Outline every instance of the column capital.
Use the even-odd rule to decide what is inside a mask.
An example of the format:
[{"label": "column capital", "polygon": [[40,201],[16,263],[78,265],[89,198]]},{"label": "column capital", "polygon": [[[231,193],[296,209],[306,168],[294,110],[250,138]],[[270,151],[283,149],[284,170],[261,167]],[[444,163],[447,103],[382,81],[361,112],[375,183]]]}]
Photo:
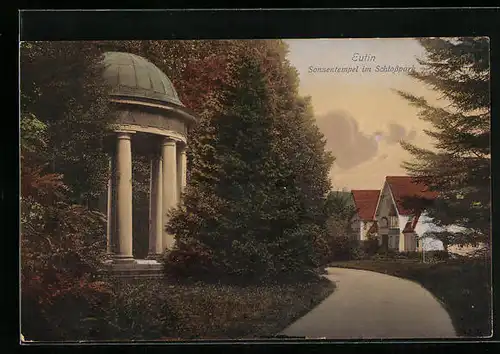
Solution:
[{"label": "column capital", "polygon": [[187,142],[182,141],[178,141],[177,144],[180,151],[180,153],[185,153],[187,148]]},{"label": "column capital", "polygon": [[115,131],[116,134],[117,132],[117,138],[120,139],[126,140],[130,140],[132,135],[135,132],[127,131]]},{"label": "column capital", "polygon": [[175,146],[176,144],[176,140],[173,139],[169,137],[165,137],[162,141],[162,145],[165,146]]}]

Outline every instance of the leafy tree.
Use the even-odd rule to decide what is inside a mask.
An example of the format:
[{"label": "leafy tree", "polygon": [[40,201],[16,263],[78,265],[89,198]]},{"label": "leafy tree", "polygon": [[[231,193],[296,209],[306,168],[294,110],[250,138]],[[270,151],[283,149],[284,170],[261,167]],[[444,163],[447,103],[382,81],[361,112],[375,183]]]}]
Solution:
[{"label": "leafy tree", "polygon": [[329,250],[328,260],[350,259],[353,253],[358,247],[357,241],[353,241],[350,236],[351,232],[351,220],[356,212],[350,192],[338,191],[331,191],[326,198],[324,209],[326,220],[326,231],[325,235]]},{"label": "leafy tree", "polygon": [[74,202],[95,206],[98,198],[106,188],[108,176],[108,160],[103,142],[105,137],[110,131],[111,123],[115,120],[107,96],[108,88],[102,76],[101,52],[93,42],[22,42],[20,53],[20,82],[22,95],[21,110],[33,114],[46,125],[47,143],[50,147],[45,156],[51,171],[63,174],[65,183],[71,190],[70,196]]},{"label": "leafy tree", "polygon": [[356,212],[353,202],[352,197],[350,192],[338,191],[332,191],[326,196],[325,209],[325,213],[328,217],[335,216],[339,218],[339,219],[348,220],[353,217]]},{"label": "leafy tree", "polygon": [[223,272],[259,276],[310,267],[314,261],[314,225],[321,224],[324,198],[329,188],[328,173],[329,155],[324,152],[324,140],[314,124],[309,101],[297,97],[297,75],[286,60],[286,48],[281,41],[246,41],[226,43],[234,48],[230,53],[238,53],[225,58],[225,75],[217,82],[222,84],[217,95],[202,116],[207,135],[213,137],[191,147],[192,154],[191,177],[183,205],[174,213],[168,229],[177,236],[179,251],[197,250],[211,259]]},{"label": "leafy tree", "polygon": [[102,214],[93,212],[82,206],[68,203],[68,188],[63,182],[63,176],[56,173],[47,173],[41,157],[48,151],[47,136],[47,126],[30,113],[22,112],[21,118],[21,296],[22,332],[26,339],[39,340],[79,339],[80,322],[99,311],[98,305],[109,298],[109,290],[106,284],[93,279],[102,260],[105,221]]},{"label": "leafy tree", "polygon": [[105,246],[105,215],[88,208],[85,204],[91,204],[106,186],[108,162],[103,147],[103,138],[112,117],[106,95],[107,89],[100,77],[100,53],[89,42],[24,42],[21,46],[21,287],[22,333],[26,339],[41,340],[81,339],[85,335],[82,331],[91,330],[86,319],[101,316],[103,306],[109,299],[111,294],[107,284],[94,279],[103,260]]},{"label": "leafy tree", "polygon": [[403,148],[412,154],[413,160],[403,163],[409,174],[439,193],[439,198],[428,210],[430,216],[440,228],[428,235],[442,240],[446,247],[452,244],[460,245],[481,243],[490,244],[490,211],[491,207],[490,192],[490,88],[489,39],[482,37],[464,37],[454,39],[432,38],[419,39],[420,44],[426,49],[426,57],[419,60],[422,67],[421,71],[410,73],[411,77],[427,85],[440,94],[450,104],[444,108],[432,106],[424,99],[405,92],[398,93],[421,111],[419,117],[433,126],[425,133],[435,140],[434,149],[423,149],[407,142],[402,143]]}]

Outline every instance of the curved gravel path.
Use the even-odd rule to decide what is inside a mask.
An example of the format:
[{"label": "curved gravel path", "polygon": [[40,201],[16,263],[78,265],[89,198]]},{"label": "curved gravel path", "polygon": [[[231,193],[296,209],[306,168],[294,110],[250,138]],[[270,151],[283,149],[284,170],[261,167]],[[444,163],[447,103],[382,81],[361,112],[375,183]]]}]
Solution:
[{"label": "curved gravel path", "polygon": [[281,334],[292,336],[306,336],[310,338],[345,339],[407,339],[430,338],[453,338],[457,337],[450,318],[447,312],[433,295],[416,283],[403,279],[379,273],[361,270],[338,268],[328,268],[326,277],[336,283],[337,287],[333,293],[313,310],[284,330]]}]

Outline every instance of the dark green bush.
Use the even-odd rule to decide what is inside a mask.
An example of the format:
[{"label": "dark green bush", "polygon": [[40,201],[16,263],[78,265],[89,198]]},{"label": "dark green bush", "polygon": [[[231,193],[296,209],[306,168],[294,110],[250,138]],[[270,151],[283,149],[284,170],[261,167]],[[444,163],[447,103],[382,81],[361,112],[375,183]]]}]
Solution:
[{"label": "dark green bush", "polygon": [[426,258],[428,258],[430,260],[434,260],[439,262],[448,260],[450,257],[448,252],[443,250],[435,250],[431,251],[427,251],[426,254]]},{"label": "dark green bush", "polygon": [[256,243],[252,237],[243,237],[238,241],[233,242],[233,248],[229,254],[221,250],[217,252],[210,250],[199,243],[194,241],[187,243],[179,243],[176,249],[164,253],[163,260],[164,268],[166,276],[183,281],[189,278],[206,281],[253,282],[251,281],[263,282],[286,277],[297,277],[301,274],[308,274],[321,264],[325,264],[329,258],[329,250],[322,228],[316,225],[307,224],[295,229],[285,230],[282,237],[278,237],[266,243]]},{"label": "dark green bush", "polygon": [[422,254],[421,252],[411,251],[404,251],[406,252],[401,252],[398,254],[398,258],[403,259],[420,259],[422,258]]},{"label": "dark green bush", "polygon": [[314,234],[314,239],[313,244],[315,257],[315,261],[318,266],[322,266],[328,264],[332,259],[332,253],[331,246],[327,237],[326,232],[321,232],[323,233]]},{"label": "dark green bush", "polygon": [[381,246],[378,250],[376,254],[371,257],[371,259],[376,260],[393,260],[397,258],[399,252],[395,250],[391,249],[385,249],[385,248]]},{"label": "dark green bush", "polygon": [[150,340],[162,338],[165,333],[175,333],[178,329],[179,323],[179,317],[171,307],[167,298],[165,298],[165,291],[161,288],[166,285],[157,280],[147,280],[140,279],[134,280],[114,282],[114,294],[108,307],[104,319],[107,325],[99,327],[101,332],[98,336],[102,339],[129,340]]},{"label": "dark green bush", "polygon": [[279,262],[276,262],[278,273],[283,273],[308,272],[321,264],[324,260],[325,253],[329,251],[328,244],[324,242],[325,236],[325,229],[315,224],[304,224],[292,230],[287,230],[283,241],[286,241],[287,249],[285,253],[287,257],[283,257],[283,250],[282,248],[283,242],[278,242],[278,248],[273,249],[273,255],[279,259]]},{"label": "dark green bush", "polygon": [[366,255],[362,245],[361,245],[360,241],[354,240],[347,236],[333,237],[330,242],[331,254],[331,260],[334,261],[352,260],[363,259]]},{"label": "dark green bush", "polygon": [[358,241],[354,242],[352,242],[350,248],[350,255],[352,260],[358,260],[365,259],[367,256],[367,254],[364,248],[360,242]]},{"label": "dark green bush", "polygon": [[213,274],[217,271],[217,267],[213,263],[211,254],[207,251],[194,247],[189,248],[185,246],[181,249],[175,249],[171,251],[166,251],[163,256],[163,260],[164,270],[167,277],[178,278],[184,278],[197,277],[206,278],[209,274]]},{"label": "dark green bush", "polygon": [[362,241],[361,242],[361,246],[365,254],[365,257],[370,257],[376,254],[379,249],[379,244],[377,239],[370,239]]}]

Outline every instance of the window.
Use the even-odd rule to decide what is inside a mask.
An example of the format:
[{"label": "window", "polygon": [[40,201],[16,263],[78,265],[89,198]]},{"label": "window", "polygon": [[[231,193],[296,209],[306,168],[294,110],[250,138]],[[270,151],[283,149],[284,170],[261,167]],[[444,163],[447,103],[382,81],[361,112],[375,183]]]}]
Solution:
[{"label": "window", "polygon": [[396,216],[390,216],[389,223],[390,223],[389,226],[391,228],[398,228],[398,217]]}]

